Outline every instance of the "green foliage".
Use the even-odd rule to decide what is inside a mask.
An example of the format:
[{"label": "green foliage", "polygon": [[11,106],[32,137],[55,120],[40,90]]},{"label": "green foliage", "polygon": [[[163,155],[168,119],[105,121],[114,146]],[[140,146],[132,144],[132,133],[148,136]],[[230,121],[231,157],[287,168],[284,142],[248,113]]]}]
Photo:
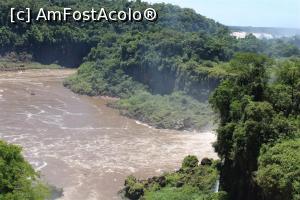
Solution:
[{"label": "green foliage", "polygon": [[293,86],[296,86],[297,84],[300,80],[300,60],[298,59],[289,59],[291,60],[286,60],[278,64],[277,71],[278,82],[286,84]]},{"label": "green foliage", "polygon": [[125,196],[130,199],[133,200],[138,200],[143,194],[144,196],[144,188],[143,184],[137,181],[135,177],[131,176],[129,176],[125,181]]},{"label": "green foliage", "polygon": [[[116,35],[121,36],[131,32],[134,33],[151,31],[153,33],[163,29],[178,32],[196,32],[203,31],[206,35],[213,34],[217,35],[221,33],[229,35],[228,29],[222,25],[212,20],[198,14],[191,9],[184,9],[168,4],[155,4],[150,6],[157,10],[160,19],[154,23],[149,22],[129,23],[91,22],[87,23],[80,23],[70,20],[67,22],[34,22],[30,24],[21,23],[11,24],[8,17],[11,7],[18,8],[31,8],[32,12],[32,16],[36,16],[40,8],[47,10],[61,10],[66,7],[81,11],[89,10],[93,7],[96,11],[103,7],[109,10],[126,10],[129,8],[142,11],[151,5],[145,2],[123,1],[111,1],[103,0],[99,1],[91,0],[83,1],[75,0],[69,1],[53,0],[55,1],[41,0],[37,1],[27,0],[21,1],[17,0],[9,1],[5,0],[0,2],[0,23],[1,27],[0,31],[1,53],[12,51],[26,51],[32,53],[35,59],[48,63],[58,61],[60,64],[75,67],[82,63],[82,58],[88,54],[91,48],[106,40],[112,35]],[[207,48],[211,48],[213,53],[214,51],[223,57],[227,55],[222,55],[222,48],[219,40],[211,39]],[[176,46],[174,42],[169,45],[165,50]]]},{"label": "green foliage", "polygon": [[267,39],[261,40],[256,38],[254,35],[251,34],[242,39],[238,39],[236,44],[235,45],[237,50],[242,52],[246,52],[259,53],[267,55],[271,57],[275,57],[279,58],[286,57],[299,56],[300,54],[299,47],[297,43],[296,38],[292,39],[287,39],[283,38],[277,39]]},{"label": "green foliage", "polygon": [[110,105],[121,110],[121,114],[125,115],[129,117],[134,118],[147,123],[158,128],[173,129],[199,129],[208,123],[210,119],[211,113],[209,106],[181,93],[173,93],[170,95],[152,95],[147,92],[138,92],[134,94],[134,95],[127,99],[122,99]]},{"label": "green foliage", "polygon": [[7,144],[7,143],[0,141],[0,199],[7,200],[29,200],[27,199],[36,200],[42,200],[46,199],[49,195],[48,189],[39,181],[38,176],[34,170],[27,161],[26,162],[21,154],[21,148],[17,146]]},{"label": "green foliage", "polygon": [[59,69],[62,67],[56,64],[45,65],[35,62],[28,61],[24,62],[19,61],[15,61],[11,59],[0,59],[0,71],[13,71],[31,69]]},{"label": "green foliage", "polygon": [[181,188],[172,188],[166,187],[168,188],[163,188],[162,190],[154,192],[147,192],[144,197],[145,200],[202,200],[206,199],[207,195],[200,193],[196,188],[189,186],[185,186]]},{"label": "green foliage", "polygon": [[64,85],[69,88],[73,91],[77,93],[91,95],[104,95],[116,97],[128,97],[136,92],[134,91],[144,90],[145,87],[141,84],[137,82],[132,80],[132,78],[122,72],[121,70],[115,69],[110,65],[108,64],[103,67],[99,67],[98,63],[92,62],[87,62],[82,64],[77,73],[77,75],[72,76],[65,80]]},{"label": "green foliage", "polygon": [[185,169],[194,168],[198,166],[199,162],[198,158],[195,156],[190,155],[186,157],[185,157],[182,163],[182,168]]},{"label": "green foliage", "polygon": [[200,192],[195,188],[189,186],[185,186],[181,188],[163,188],[162,190],[155,192],[150,192],[146,193],[144,199],[147,200],[225,200],[227,199],[227,195],[221,192],[217,193],[207,194]]},{"label": "green foliage", "polygon": [[265,95],[264,89],[268,79],[266,72],[266,67],[271,63],[267,57],[251,53],[243,53],[245,54],[238,53],[231,61],[229,70],[234,72],[234,75],[227,80],[223,81],[213,93],[210,99],[210,101],[214,109],[219,112],[222,124],[228,122],[234,118],[236,118],[236,113],[242,113],[245,106],[249,100],[258,100],[262,99]]},{"label": "green foliage", "polygon": [[[206,42],[210,36],[204,33],[185,32],[181,32],[170,29],[162,29],[162,30],[138,32],[137,31],[124,33],[118,37],[114,34],[105,35],[105,40],[101,40],[96,48],[92,48],[87,58],[85,63],[81,65],[76,75],[66,80],[64,84],[73,91],[81,94],[96,95],[105,95],[123,98],[112,107],[120,109],[122,114],[150,124],[158,128],[179,129],[198,129],[206,125],[209,120],[210,112],[208,106],[194,100],[206,101],[211,90],[216,87],[219,81],[219,77],[225,76],[226,73],[220,68],[213,70],[215,66],[220,66],[217,62],[208,61],[208,59],[217,60],[229,59],[215,53],[207,56],[207,52],[214,52],[210,48],[217,48],[210,44],[208,46]],[[177,94],[177,91],[182,91],[187,95]],[[183,38],[191,38],[184,42]],[[191,98],[185,95],[193,96],[195,99]],[[196,43],[201,39],[201,44]],[[217,46],[222,50],[223,46]]]},{"label": "green foliage", "polygon": [[300,59],[291,59],[280,62],[276,65],[275,70],[276,76],[274,84],[270,86],[270,89],[268,93],[269,98],[268,99],[272,104],[277,111],[282,113],[286,116],[293,115],[300,112],[300,107],[299,109],[300,101]]},{"label": "green foliage", "polygon": [[[277,73],[271,82],[266,74],[267,69],[271,67],[272,62],[265,57],[253,54],[238,54],[230,63],[233,71],[236,70],[236,74],[222,83],[214,92],[210,100],[214,108],[220,115],[220,125],[217,130],[218,136],[217,142],[213,145],[223,161],[221,168],[221,185],[224,190],[228,192],[231,199],[280,199],[284,196],[288,199],[292,194],[292,190],[286,190],[279,196],[274,192],[276,189],[271,192],[268,188],[268,183],[272,185],[281,184],[281,180],[273,179],[276,175],[277,171],[268,174],[265,170],[269,170],[267,162],[259,170],[258,159],[261,149],[265,145],[276,145],[277,142],[291,138],[299,137],[299,114],[298,90],[297,85],[299,80],[298,71],[299,65],[298,60],[291,59],[287,61],[281,62],[275,66]],[[262,159],[261,164],[268,156],[270,159],[275,152],[271,150],[266,152]],[[259,185],[253,184],[256,180],[254,175],[258,169],[258,179]],[[292,174],[298,170],[294,168],[290,168]],[[293,156],[286,159],[291,159],[292,165]],[[270,182],[264,184],[264,179]],[[261,191],[268,191],[268,193],[262,193]]]},{"label": "green foliage", "polygon": [[[218,192],[214,193],[214,188],[219,176],[216,166],[217,162],[214,161],[212,165],[198,165],[198,160],[196,156],[187,156],[184,160],[182,164],[182,168],[176,172],[167,173],[159,177],[154,177],[144,181],[140,181],[131,176],[126,179],[125,184],[124,192],[126,197],[130,199],[159,200],[204,200],[226,200],[227,196],[225,192]],[[144,191],[137,193],[140,195],[131,195],[133,191],[138,191]]]},{"label": "green foliage", "polygon": [[259,158],[259,166],[256,179],[258,184],[263,190],[265,199],[284,200],[296,200],[300,199],[300,158],[299,154],[300,148],[300,139],[295,140],[289,140],[279,143],[272,147],[268,148],[263,148],[261,155]]}]

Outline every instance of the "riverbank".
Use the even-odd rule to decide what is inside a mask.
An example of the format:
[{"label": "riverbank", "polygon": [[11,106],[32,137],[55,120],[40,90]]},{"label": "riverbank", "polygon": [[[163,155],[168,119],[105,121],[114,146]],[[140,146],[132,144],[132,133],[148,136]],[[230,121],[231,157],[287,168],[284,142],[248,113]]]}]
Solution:
[{"label": "riverbank", "polygon": [[15,61],[5,58],[0,58],[0,71],[22,71],[30,69],[61,69],[62,67],[62,66],[55,64],[46,65],[36,62],[30,61],[26,61],[26,62],[14,60]]},{"label": "riverbank", "polygon": [[[145,85],[134,80],[130,77],[124,74],[115,74],[110,71],[106,72],[105,69],[97,70],[94,69],[94,64],[89,63],[85,63],[78,69],[77,73],[67,78],[64,82],[64,86],[76,93],[79,94],[91,96],[107,96],[116,97],[120,99],[110,103],[107,105],[118,110],[121,115],[146,123],[156,128],[162,129],[185,130],[202,130],[213,121],[213,112],[208,103],[208,99],[201,101],[182,91],[176,91],[165,94],[158,94],[154,93]],[[210,91],[209,89],[202,89],[205,90],[203,96],[207,96]]]},{"label": "riverbank", "polygon": [[163,129],[186,130],[205,130],[206,125],[211,125],[211,121],[213,121],[213,114],[212,110],[207,102],[202,103],[191,97],[182,93],[178,92],[173,93],[169,95],[153,95],[147,92],[138,92],[132,96],[128,98],[118,100],[108,104],[111,107],[119,110],[121,115],[140,121],[156,128]]}]

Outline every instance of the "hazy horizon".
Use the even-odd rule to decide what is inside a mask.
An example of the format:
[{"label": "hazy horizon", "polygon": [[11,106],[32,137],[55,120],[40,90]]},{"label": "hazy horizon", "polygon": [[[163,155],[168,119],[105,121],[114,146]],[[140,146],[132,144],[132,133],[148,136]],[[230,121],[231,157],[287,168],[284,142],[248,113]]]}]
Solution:
[{"label": "hazy horizon", "polygon": [[207,17],[215,20],[225,25],[230,26],[241,26],[264,27],[289,28],[300,29],[300,0],[288,0],[284,1],[280,0],[222,0],[209,0],[211,1],[199,0],[144,0],[151,3],[161,3],[159,2],[170,3],[181,7],[194,9],[196,12]]}]

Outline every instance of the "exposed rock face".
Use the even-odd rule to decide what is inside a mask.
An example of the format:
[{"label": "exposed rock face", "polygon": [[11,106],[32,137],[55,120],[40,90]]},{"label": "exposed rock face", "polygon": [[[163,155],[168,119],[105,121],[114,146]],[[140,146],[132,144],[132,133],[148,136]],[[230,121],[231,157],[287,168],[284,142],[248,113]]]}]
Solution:
[{"label": "exposed rock face", "polygon": [[139,188],[134,190],[130,190],[129,186],[128,188],[127,186],[125,189],[125,196],[130,199],[133,200],[139,200],[141,196],[145,195],[144,194],[144,192],[142,188]]},{"label": "exposed rock face", "polygon": [[144,188],[143,184],[134,177],[133,176],[129,176],[125,181],[125,189],[124,187],[125,197],[126,197],[132,200],[139,200],[144,194]]},{"label": "exposed rock face", "polygon": [[211,166],[212,164],[212,160],[208,158],[204,158],[203,160],[202,158],[201,165],[206,165]]},{"label": "exposed rock face", "polygon": [[176,187],[179,188],[183,186],[184,184],[184,182],[183,181],[179,181],[176,183]]},{"label": "exposed rock face", "polygon": [[125,181],[124,196],[129,199],[132,200],[138,200],[143,196],[146,189],[151,187],[155,184],[157,184],[161,187],[165,187],[167,184],[166,178],[165,176],[153,177],[143,181],[138,180],[134,177],[133,176],[129,176]]},{"label": "exposed rock face", "polygon": [[146,184],[144,185],[147,187],[151,185],[156,183],[161,187],[165,187],[167,183],[166,184],[166,180],[165,176],[162,176],[158,177],[153,177],[148,179]]}]

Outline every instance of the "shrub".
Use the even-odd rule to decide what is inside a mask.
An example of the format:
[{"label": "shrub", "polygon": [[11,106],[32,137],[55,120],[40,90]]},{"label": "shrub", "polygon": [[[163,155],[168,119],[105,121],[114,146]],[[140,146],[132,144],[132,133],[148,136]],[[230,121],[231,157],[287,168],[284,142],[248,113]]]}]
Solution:
[{"label": "shrub", "polygon": [[190,155],[186,157],[185,157],[182,163],[182,168],[185,169],[190,168],[194,168],[198,166],[199,162],[198,158],[196,156]]}]

